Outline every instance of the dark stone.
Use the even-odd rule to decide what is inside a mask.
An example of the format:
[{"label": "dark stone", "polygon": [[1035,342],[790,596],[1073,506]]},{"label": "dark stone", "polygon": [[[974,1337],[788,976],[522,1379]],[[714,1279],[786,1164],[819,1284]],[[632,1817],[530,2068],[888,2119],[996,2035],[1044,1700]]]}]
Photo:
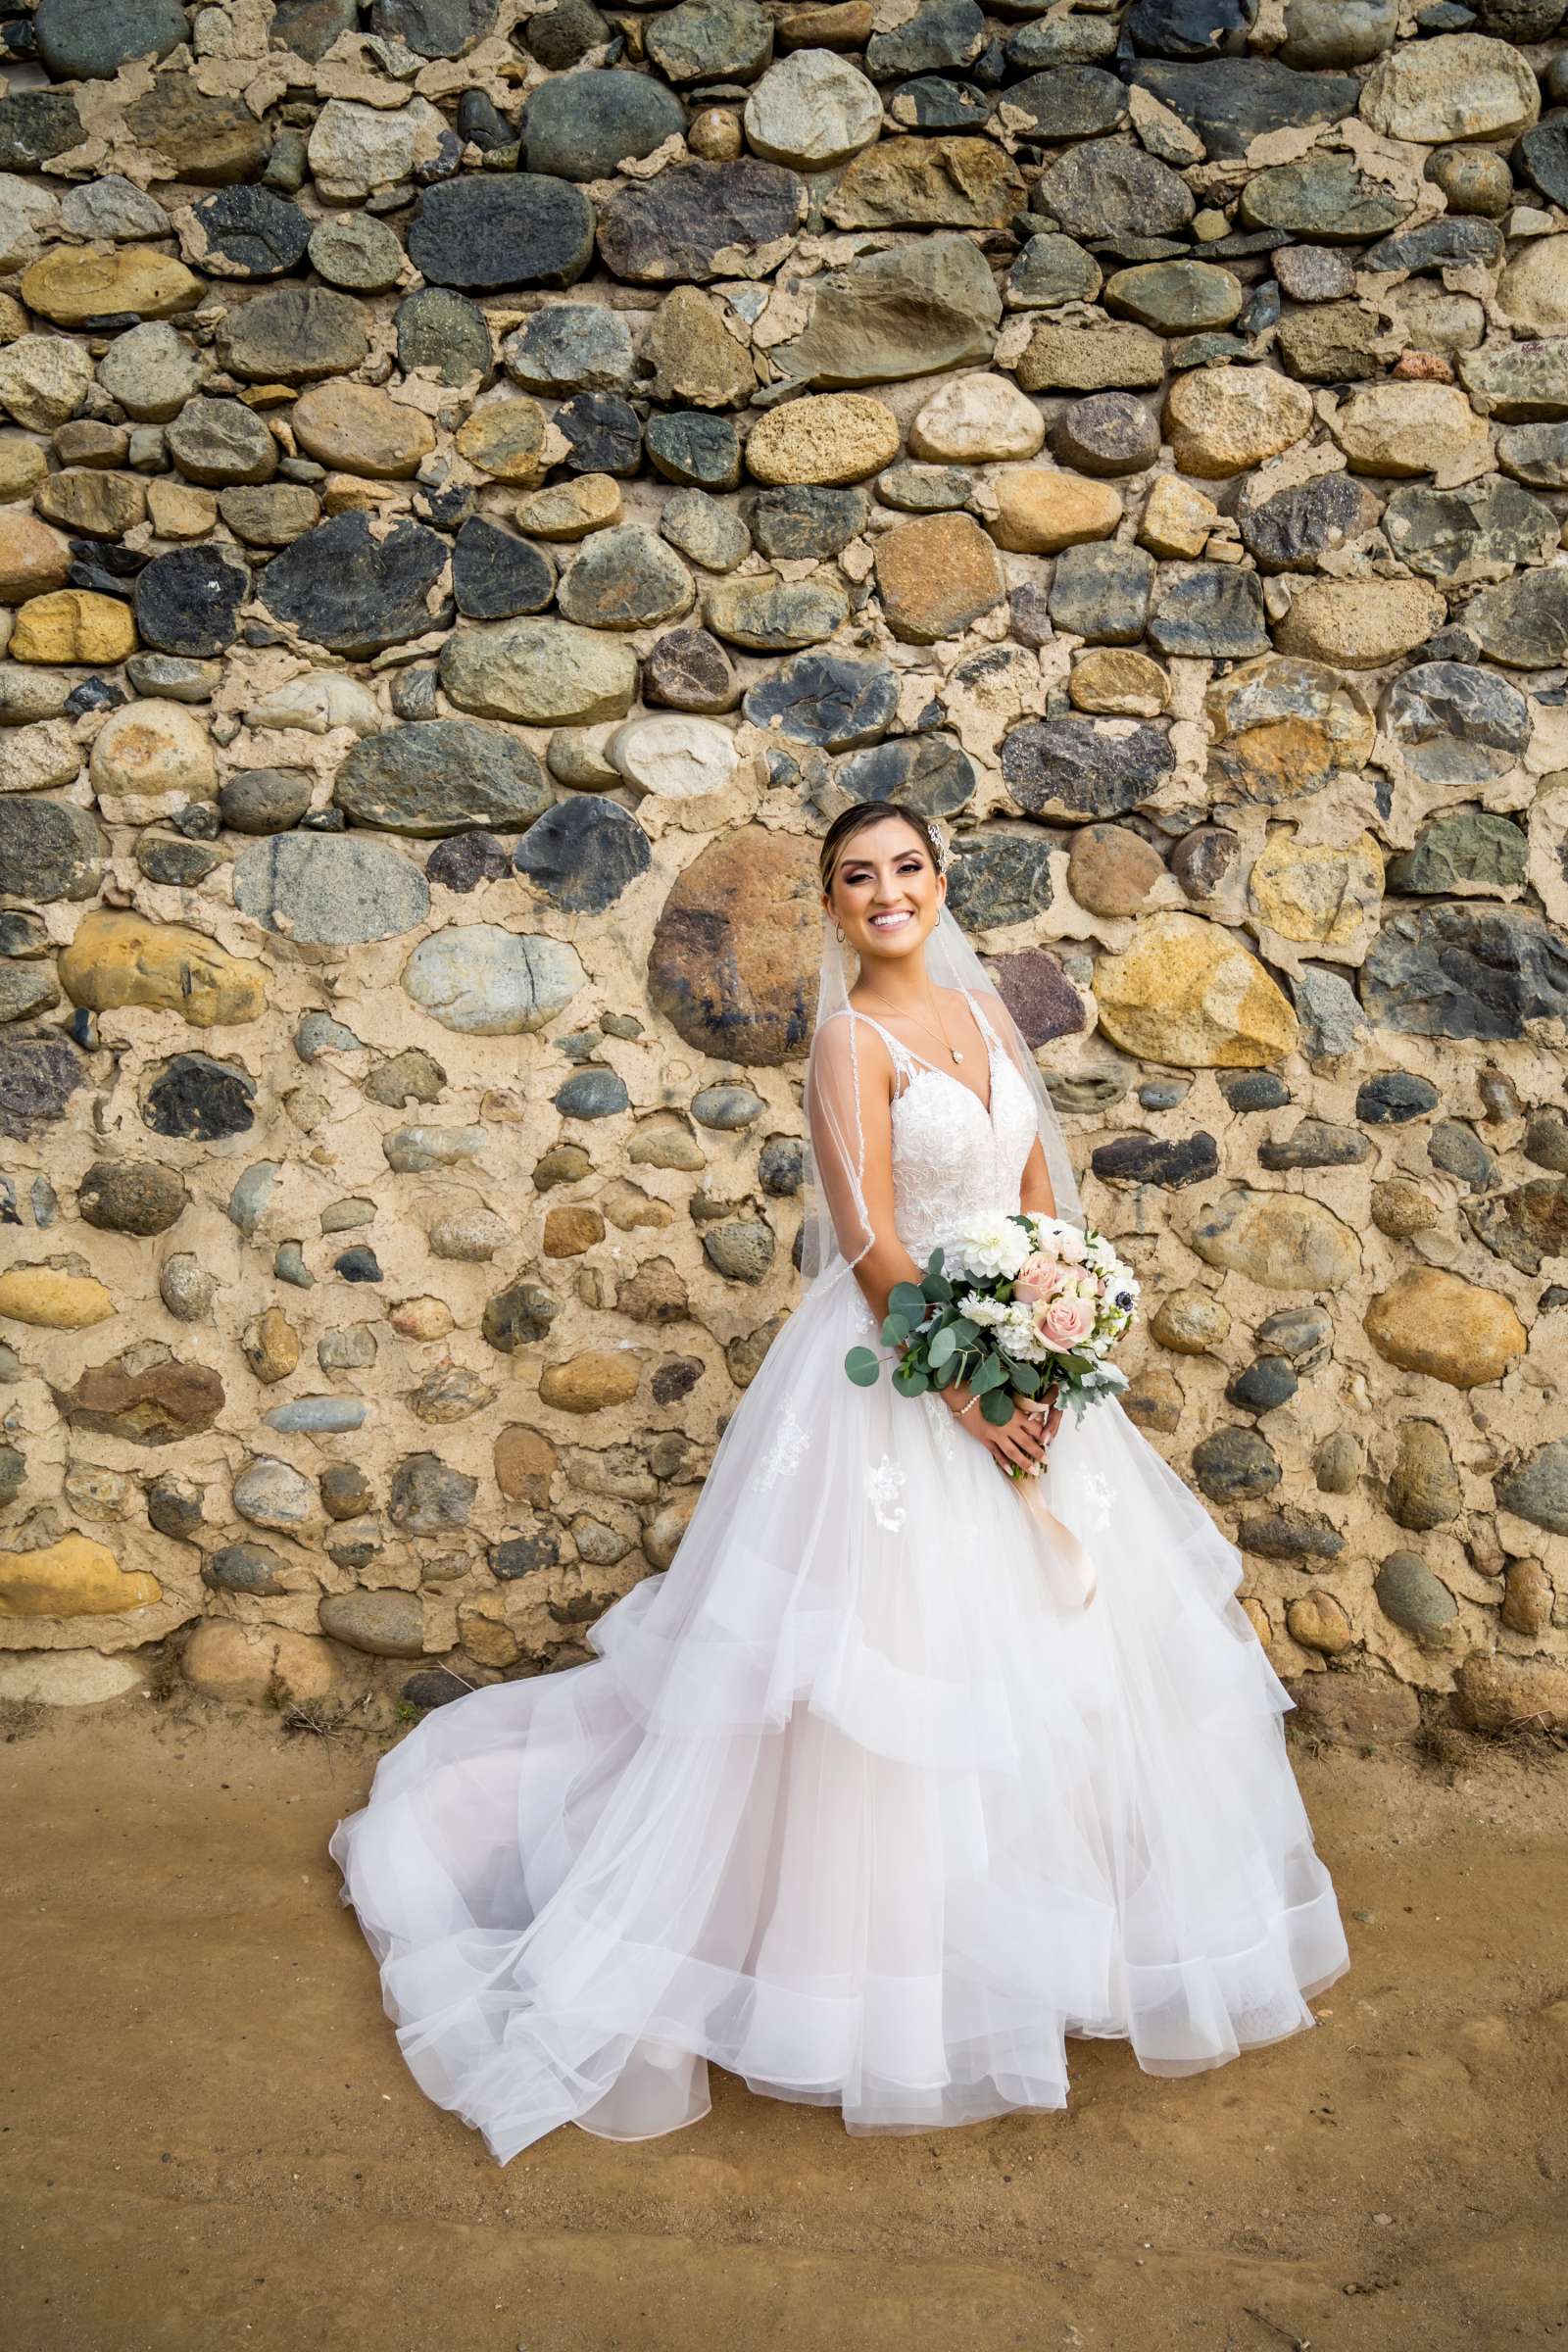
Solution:
[{"label": "dark stone", "polygon": [[949,870],[948,904],[962,927],[970,933],[1029,921],[1050,907],[1053,893],[1050,873],[1051,840],[1033,828],[991,826],[965,838]]},{"label": "dark stone", "polygon": [[555,592],[556,574],[551,559],[533,545],[483,516],[467,518],[457,535],[452,554],[453,590],[459,613],[467,618],[492,621],[544,611]]},{"label": "dark stone", "polygon": [[834,558],[866,527],[870,504],[864,489],[800,486],[763,489],[742,507],[756,545],[769,559],[823,560]]},{"label": "dark stone", "polygon": [[574,181],[589,181],[612,175],[622,161],[644,159],[671,135],[686,130],[686,110],[671,90],[646,74],[600,68],[552,77],[533,91],[528,101],[522,130],[527,171]]},{"label": "dark stone", "polygon": [[1243,1521],[1237,1535],[1241,1549],[1260,1556],[1293,1562],[1338,1557],[1344,1549],[1344,1539],[1325,1514],[1285,1506],[1257,1518]]},{"label": "dark stone", "polygon": [[402,670],[394,678],[390,692],[394,714],[402,720],[418,721],[433,719],[438,715],[439,704],[438,692],[439,676],[436,670],[426,667]]},{"label": "dark stone", "polygon": [[616,1072],[606,1068],[592,1068],[573,1073],[557,1091],[553,1099],[555,1105],[564,1116],[587,1119],[614,1116],[630,1107],[630,1098],[625,1083]]},{"label": "dark stone", "polygon": [[1075,823],[1123,815],[1152,796],[1174,770],[1175,757],[1167,736],[1152,725],[1124,726],[1075,717],[1023,723],[1003,740],[1001,769],[1012,802],[1028,815]]},{"label": "dark stone", "polygon": [[1417,1074],[1395,1070],[1376,1074],[1362,1082],[1356,1096],[1355,1116],[1368,1126],[1400,1125],[1423,1115],[1437,1106],[1441,1096],[1432,1082]]},{"label": "dark stone", "polygon": [[578,63],[592,49],[610,40],[611,26],[590,0],[558,0],[558,5],[526,20],[518,29],[530,54],[552,73],[563,73]]},{"label": "dark stone", "polygon": [[1107,1183],[1125,1185],[1150,1184],[1174,1191],[1207,1179],[1218,1171],[1218,1151],[1213,1135],[1200,1131],[1182,1139],[1165,1139],[1134,1134],[1124,1135],[1093,1150],[1091,1165],[1095,1176]]},{"label": "dark stone", "polygon": [[[123,706],[130,699],[120,685],[95,675],[80,682],[67,699],[64,709],[67,716],[75,717]],[[87,585],[86,581],[78,581],[74,567],[71,584]]]},{"label": "dark stone", "polygon": [[274,1596],[287,1591],[284,1560],[269,1546],[242,1541],[221,1547],[208,1558],[201,1569],[202,1582],[212,1590],[233,1592],[259,1596]]},{"label": "dark stone", "polygon": [[932,74],[906,81],[884,101],[888,120],[897,129],[935,134],[974,133],[983,130],[992,114],[992,101],[986,92],[969,84]]},{"label": "dark stone", "polygon": [[774,1198],[796,1198],[801,1194],[804,1183],[804,1146],[801,1139],[776,1135],[766,1140],[759,1155],[759,1178],[763,1192]]},{"label": "dark stone", "polygon": [[467,894],[484,882],[500,878],[511,870],[512,853],[495,834],[480,831],[450,836],[437,844],[426,860],[424,871],[429,882],[461,894]]},{"label": "dark stone", "polygon": [[281,46],[310,63],[318,63],[343,32],[358,30],[358,0],[275,0],[270,29],[272,46]]},{"label": "dark stone", "polygon": [[1568,1439],[1553,1439],[1536,1449],[1494,1482],[1494,1494],[1499,1507],[1551,1533],[1568,1536]]},{"label": "dark stone", "polygon": [[477,1478],[449,1466],[435,1452],[425,1451],[409,1455],[398,1463],[389,1486],[388,1514],[393,1524],[413,1534],[433,1534],[466,1524],[477,1490]]},{"label": "dark stone", "polygon": [[974,0],[921,0],[921,5],[892,31],[874,33],[865,46],[865,72],[878,81],[903,75],[966,68],[979,56],[986,39],[985,16]]},{"label": "dark stone", "polygon": [[671,630],[655,642],[642,665],[642,692],[646,702],[680,710],[708,714],[728,710],[739,700],[740,688],[726,651],[710,633],[700,626]]},{"label": "dark stone", "polygon": [[544,1286],[524,1279],[488,1300],[481,1321],[481,1333],[488,1344],[502,1353],[513,1353],[520,1347],[536,1343],[547,1336],[551,1324],[560,1311],[562,1301]]},{"label": "dark stone", "polygon": [[1528,748],[1533,727],[1528,701],[1516,686],[1472,662],[1438,660],[1419,663],[1395,680],[1384,700],[1382,723],[1417,775],[1425,782],[1446,785],[1483,782],[1512,767]]},{"label": "dark stone", "polygon": [[0,1039],[0,1134],[12,1142],[29,1141],[37,1125],[58,1120],[65,1114],[73,1094],[88,1080],[88,1066],[70,1040],[57,1031],[42,1030],[34,1034],[21,1034],[8,1030]]},{"label": "dark stone", "polygon": [[1557,568],[1541,568],[1483,590],[1464,611],[1463,624],[1485,654],[1517,669],[1558,667],[1568,657],[1568,574]]},{"label": "dark stone", "polygon": [[586,391],[560,405],[552,420],[570,445],[570,454],[564,462],[569,472],[605,472],[627,479],[638,471],[642,456],[642,427],[635,411],[619,396],[607,391]]},{"label": "dark stone", "polygon": [[497,17],[497,0],[375,0],[370,20],[375,33],[402,43],[426,59],[456,59],[488,35]]},{"label": "dark stone", "polygon": [[1563,206],[1568,200],[1568,114],[1551,114],[1522,133],[1513,152],[1516,160],[1533,185],[1553,204]]},{"label": "dark stone", "polygon": [[1142,548],[1112,543],[1092,543],[1068,548],[1057,560],[1050,597],[1050,613],[1054,626],[1083,638],[1089,644],[1133,645],[1144,637],[1155,568],[1153,559]]},{"label": "dark stone", "polygon": [[1361,481],[1347,472],[1324,473],[1250,505],[1244,496],[1237,513],[1243,543],[1265,571],[1309,571],[1316,567],[1322,556],[1372,529],[1380,514],[1379,502]]},{"label": "dark stone", "polygon": [[684,0],[682,4],[653,17],[645,37],[649,54],[662,73],[672,82],[743,82],[751,80],[767,65],[772,54],[773,28],[770,17],[753,0]]},{"label": "dark stone", "polygon": [[26,172],[39,170],[55,157],[81,144],[85,134],[73,94],[68,90],[37,89],[15,92],[0,99],[0,172]]},{"label": "dark stone", "polygon": [[605,265],[615,276],[634,283],[705,282],[719,273],[718,257],[730,249],[765,246],[793,236],[806,215],[806,189],[797,173],[775,165],[747,157],[730,163],[675,165],[646,182],[635,182],[616,192],[605,209],[600,224],[600,251]]},{"label": "dark stone", "polygon": [[1446,267],[1494,266],[1503,258],[1504,242],[1501,230],[1493,222],[1470,216],[1447,214],[1406,230],[1395,231],[1372,246],[1365,256],[1365,268],[1380,272],[1436,270]]},{"label": "dark stone", "polygon": [[284,831],[298,824],[310,808],[312,790],[311,776],[300,771],[264,768],[239,771],[225,778],[219,794],[219,809],[224,827],[255,837]]},{"label": "dark stone", "polygon": [[1224,1392],[1229,1402],[1260,1416],[1283,1406],[1297,1392],[1298,1385],[1298,1375],[1289,1360],[1279,1355],[1263,1355],[1234,1376]]},{"label": "dark stone", "polygon": [[858,753],[839,769],[838,783],[858,800],[878,801],[892,799],[927,818],[951,816],[971,801],[976,785],[975,768],[956,741],[941,734],[926,733],[888,740]]},{"label": "dark stone", "polygon": [[1268,1171],[1357,1165],[1372,1154],[1370,1139],[1351,1128],[1313,1118],[1302,1118],[1291,1136],[1266,1142],[1258,1148],[1258,1164]]},{"label": "dark stone", "polygon": [[1126,139],[1090,141],[1069,150],[1044,171],[1031,199],[1031,210],[1052,214],[1071,237],[1091,240],[1182,235],[1197,210],[1192,192],[1175,172]]},{"label": "dark stone", "polygon": [[1115,54],[1119,29],[1111,18],[1076,14],[1062,19],[1031,21],[1009,32],[1004,48],[1005,61],[1018,73],[1031,73],[1061,66],[1103,62]]},{"label": "dark stone", "polygon": [[369,1246],[363,1245],[353,1247],[339,1254],[332,1262],[332,1270],[346,1281],[353,1283],[380,1283],[384,1278],[375,1251]]},{"label": "dark stone", "polygon": [[808,652],[791,658],[750,689],[744,703],[745,716],[757,727],[773,730],[789,739],[835,751],[848,750],[878,741],[891,722],[898,704],[897,675],[881,661],[856,661],[834,654]]},{"label": "dark stone", "polygon": [[359,740],[344,759],[334,782],[333,803],[353,823],[383,828],[417,838],[432,838],[468,830],[520,832],[553,805],[553,792],[533,752],[514,732],[473,719],[436,719],[390,729]]},{"label": "dark stone", "polygon": [[331,375],[350,373],[364,363],[368,349],[368,311],[353,296],[325,287],[290,283],[275,286],[231,307],[219,329],[218,348],[220,364],[249,382],[301,384]]},{"label": "dark stone", "polygon": [[395,312],[398,365],[406,374],[421,367],[435,368],[443,385],[458,387],[476,374],[482,386],[491,380],[495,363],[492,339],[482,312],[463,296],[440,286],[425,286],[405,297]]},{"label": "dark stone", "polygon": [[1195,828],[1179,840],[1169,855],[1169,866],[1189,900],[1199,903],[1212,898],[1233,867],[1240,851],[1240,838],[1229,826],[1205,825]]},{"label": "dark stone", "polygon": [[1349,74],[1299,72],[1271,60],[1239,58],[1206,65],[1171,63],[1136,65],[1129,77],[1188,123],[1202,140],[1209,160],[1241,160],[1254,138],[1285,128],[1304,127],[1356,114],[1360,84]]},{"label": "dark stone", "polygon": [[1125,21],[1125,31],[1137,49],[1147,55],[1182,60],[1218,58],[1240,52],[1257,13],[1257,0],[1135,0]]},{"label": "dark stone", "polygon": [[[484,91],[475,88],[463,92],[459,100],[457,119],[458,133],[464,143],[475,145],[484,153],[497,154],[517,147],[518,129],[507,121]],[[517,158],[514,155],[512,161],[514,166]]]},{"label": "dark stone", "polygon": [[1242,198],[1242,216],[1249,226],[1281,231],[1293,237],[1333,244],[1378,238],[1398,224],[1411,209],[1408,202],[1363,171],[1349,155],[1319,151],[1293,163],[1267,167],[1248,180]]},{"label": "dark stone", "polygon": [[1472,1127],[1459,1120],[1443,1120],[1433,1127],[1428,1136],[1428,1156],[1434,1166],[1476,1192],[1484,1191],[1496,1180],[1496,1168],[1491,1153]]},{"label": "dark stone", "polygon": [[1300,1305],[1280,1310],[1264,1319],[1256,1328],[1254,1336],[1263,1353],[1289,1360],[1300,1373],[1318,1368],[1331,1353],[1334,1328],[1331,1315],[1319,1305]]},{"label": "dark stone", "polygon": [[731,418],[693,410],[650,416],[646,429],[647,451],[657,473],[678,484],[712,491],[735,489],[741,478],[740,437]]},{"label": "dark stone", "polygon": [[1149,639],[1164,654],[1185,658],[1243,659],[1271,650],[1260,581],[1255,573],[1234,565],[1196,562],[1164,564],[1156,571],[1148,623]]},{"label": "dark stone", "polygon": [[1157,417],[1147,405],[1125,391],[1107,391],[1067,404],[1051,428],[1052,451],[1064,466],[1098,477],[1117,476],[1145,470],[1158,460],[1161,433]]},{"label": "dark stone", "polygon": [[532,286],[564,287],[576,282],[590,264],[594,244],[594,210],[582,191],[561,179],[530,173],[486,172],[441,182],[424,191],[408,232],[408,254],[426,280],[436,285],[477,290]]},{"label": "dark stone", "polygon": [[651,845],[637,818],[617,803],[590,794],[576,794],[556,803],[525,834],[514,853],[514,869],[525,875],[557,906],[566,912],[596,914],[605,911],[651,863]]},{"label": "dark stone", "polygon": [[1125,88],[1115,75],[1088,63],[1046,71],[1008,86],[998,103],[1004,120],[1016,130],[1023,141],[1042,143],[1100,137],[1123,127],[1128,118]]},{"label": "dark stone", "polygon": [[62,80],[112,79],[122,65],[140,59],[159,60],[191,36],[185,13],[175,0],[38,0],[33,19],[37,52],[51,74]]},{"label": "dark stone", "polygon": [[98,891],[107,845],[90,808],[39,796],[0,800],[0,891],[39,905],[91,898]]},{"label": "dark stone", "polygon": [[1293,1099],[1289,1089],[1276,1073],[1265,1071],[1249,1071],[1237,1074],[1222,1074],[1219,1080],[1220,1089],[1229,1108],[1243,1114],[1271,1110],[1288,1105]]},{"label": "dark stone", "polygon": [[295,268],[304,257],[310,238],[312,222],[297,206],[262,187],[243,185],[221,189],[196,203],[194,219],[206,240],[207,252],[202,266],[213,274],[250,278],[271,278]]},{"label": "dark stone", "polygon": [[1017,309],[1054,308],[1072,300],[1093,301],[1101,289],[1102,273],[1095,258],[1073,239],[1053,231],[1031,236],[1013,264],[1005,281],[1009,304]]},{"label": "dark stone", "polygon": [[441,624],[428,596],[445,569],[448,550],[441,538],[420,524],[401,518],[384,538],[375,538],[364,513],[331,516],[272,559],[261,576],[259,595],[267,610],[313,642],[361,660],[389,645],[424,634]]},{"label": "dark stone", "polygon": [[172,1055],[163,1063],[143,1099],[141,1114],[144,1125],[159,1135],[195,1141],[215,1141],[228,1135],[246,1132],[255,1124],[256,1084],[242,1071],[198,1052]]},{"label": "dark stone", "polygon": [[1540,1273],[1544,1260],[1568,1254],[1568,1183],[1561,1176],[1534,1179],[1501,1196],[1462,1203],[1463,1215],[1486,1247],[1520,1272],[1533,1277]]},{"label": "dark stone", "polygon": [[1493,474],[1454,490],[1439,490],[1423,484],[1404,485],[1391,496],[1382,520],[1390,544],[1412,570],[1445,586],[1464,585],[1492,568],[1544,563],[1558,544],[1559,522],[1549,506],[1516,483]]},{"label": "dark stone", "polygon": [[1383,1027],[1410,1034],[1497,1040],[1523,1037],[1528,1020],[1568,1017],[1568,944],[1540,917],[1517,908],[1504,909],[1477,901],[1433,905],[1396,912],[1382,928],[1361,969],[1360,996],[1369,1017]]},{"label": "dark stone", "polygon": [[1256,1429],[1228,1425],[1212,1432],[1194,1448],[1193,1471],[1200,1489],[1209,1499],[1223,1503],[1259,1497],[1281,1483],[1282,1470],[1271,1446]]},{"label": "dark stone", "polygon": [[999,994],[1031,1053],[1062,1036],[1081,1034],[1088,1023],[1083,1000],[1067,978],[1057,956],[1040,948],[995,957],[991,969]]},{"label": "dark stone", "polygon": [[221,861],[219,853],[201,844],[174,836],[159,834],[149,827],[142,830],[137,836],[134,853],[140,870],[153,882],[180,888],[196,888]]},{"label": "dark stone", "polygon": [[214,658],[233,644],[237,635],[239,608],[251,595],[250,574],[232,552],[216,547],[188,547],[153,559],[137,575],[133,599],[137,629],[143,642],[167,654],[199,658]]},{"label": "dark stone", "polygon": [[1526,833],[1509,818],[1482,810],[1462,809],[1442,814],[1423,827],[1412,850],[1391,859],[1385,875],[1388,890],[1419,896],[1446,896],[1465,883],[1498,891],[1523,886],[1527,879],[1529,845]]},{"label": "dark stone", "polygon": [[492,1574],[501,1582],[512,1582],[559,1563],[560,1555],[559,1539],[546,1529],[535,1534],[506,1539],[490,1547],[489,1563]]}]

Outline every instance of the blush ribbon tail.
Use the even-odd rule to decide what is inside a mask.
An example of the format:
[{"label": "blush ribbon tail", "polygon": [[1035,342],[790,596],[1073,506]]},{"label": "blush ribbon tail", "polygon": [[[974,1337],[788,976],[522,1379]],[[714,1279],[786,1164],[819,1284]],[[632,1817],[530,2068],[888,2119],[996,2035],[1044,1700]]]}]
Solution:
[{"label": "blush ribbon tail", "polygon": [[1078,1608],[1087,1609],[1094,1599],[1098,1589],[1095,1568],[1080,1539],[1052,1510],[1041,1493],[1042,1474],[1025,1474],[1014,1481],[1024,1504],[1050,1550],[1064,1572],[1061,1581]]}]

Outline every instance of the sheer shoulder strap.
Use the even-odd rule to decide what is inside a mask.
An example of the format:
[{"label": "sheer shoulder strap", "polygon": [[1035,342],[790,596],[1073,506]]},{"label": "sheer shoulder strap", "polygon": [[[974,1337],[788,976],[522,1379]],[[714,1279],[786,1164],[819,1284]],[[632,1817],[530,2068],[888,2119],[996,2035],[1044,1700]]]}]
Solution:
[{"label": "sheer shoulder strap", "polygon": [[888,1049],[895,1075],[895,1093],[902,1092],[914,1070],[920,1066],[920,1058],[896,1036],[879,1022],[853,1005],[846,1004],[825,1017],[830,1020],[847,1013],[852,1019],[864,1022],[881,1038]]}]

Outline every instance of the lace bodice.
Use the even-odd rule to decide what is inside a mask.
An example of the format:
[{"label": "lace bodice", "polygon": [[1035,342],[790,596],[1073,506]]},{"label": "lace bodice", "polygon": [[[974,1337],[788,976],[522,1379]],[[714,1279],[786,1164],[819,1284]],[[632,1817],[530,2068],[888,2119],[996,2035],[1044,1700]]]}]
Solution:
[{"label": "lace bodice", "polygon": [[900,1240],[922,1264],[934,1246],[978,1212],[1018,1208],[1022,1174],[1038,1133],[1034,1102],[1028,1087],[971,994],[964,994],[985,1038],[990,1065],[990,1108],[967,1083],[921,1056],[867,1014],[851,1013],[878,1031],[892,1055],[899,1085],[891,1110],[895,1190],[895,1224]]}]

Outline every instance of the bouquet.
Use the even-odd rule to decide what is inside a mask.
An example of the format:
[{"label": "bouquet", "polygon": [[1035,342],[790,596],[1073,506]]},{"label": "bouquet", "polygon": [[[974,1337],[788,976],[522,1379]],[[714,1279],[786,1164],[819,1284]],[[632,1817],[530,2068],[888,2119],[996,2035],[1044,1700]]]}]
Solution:
[{"label": "bouquet", "polygon": [[[1046,1215],[1023,1211],[975,1217],[949,1245],[933,1249],[920,1283],[900,1283],[892,1292],[880,1338],[901,1353],[892,1376],[895,1390],[911,1396],[966,1380],[985,1420],[1001,1427],[1012,1418],[1019,1399],[1035,1399],[1049,1392],[1079,1418],[1089,1404],[1126,1389],[1127,1377],[1106,1360],[1134,1316],[1141,1285],[1104,1236]],[[845,1372],[858,1386],[875,1385],[883,1359],[867,1347],[857,1347],[846,1355]]]}]

